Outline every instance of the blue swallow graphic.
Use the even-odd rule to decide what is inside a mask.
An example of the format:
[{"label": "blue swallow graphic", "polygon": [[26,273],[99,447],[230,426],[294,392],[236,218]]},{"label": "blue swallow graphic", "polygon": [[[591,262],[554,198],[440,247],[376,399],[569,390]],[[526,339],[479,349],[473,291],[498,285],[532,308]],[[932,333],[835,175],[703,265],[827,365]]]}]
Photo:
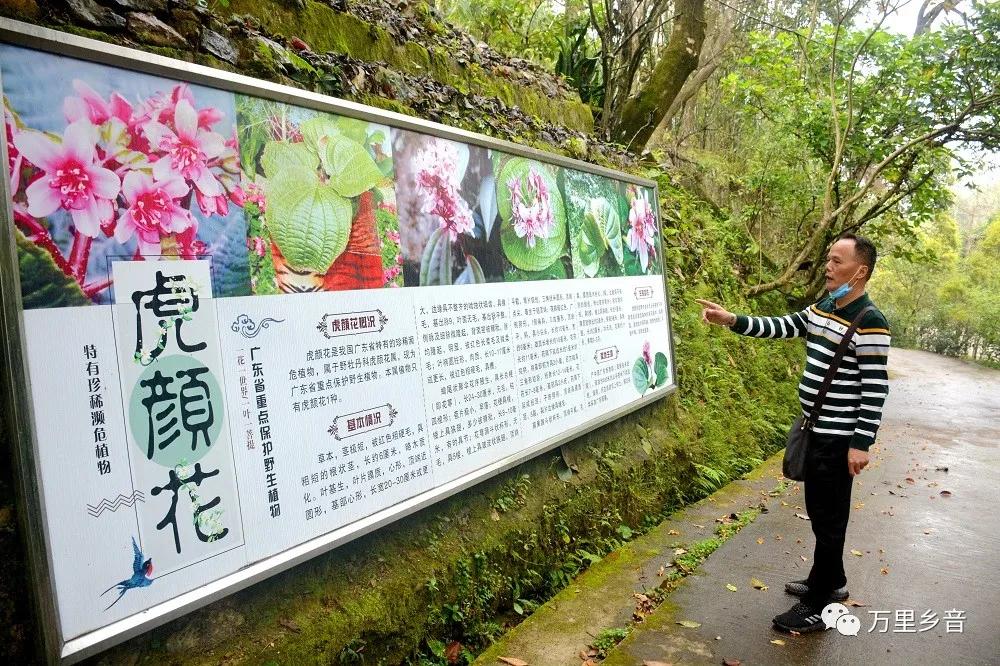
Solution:
[{"label": "blue swallow graphic", "polygon": [[153,567],[151,558],[143,560],[143,554],[133,536],[132,545],[134,554],[133,565],[133,573],[131,577],[113,585],[103,592],[101,596],[103,596],[115,588],[119,592],[118,596],[105,610],[114,605],[124,596],[125,592],[131,589],[150,586],[153,581],[152,577]]}]

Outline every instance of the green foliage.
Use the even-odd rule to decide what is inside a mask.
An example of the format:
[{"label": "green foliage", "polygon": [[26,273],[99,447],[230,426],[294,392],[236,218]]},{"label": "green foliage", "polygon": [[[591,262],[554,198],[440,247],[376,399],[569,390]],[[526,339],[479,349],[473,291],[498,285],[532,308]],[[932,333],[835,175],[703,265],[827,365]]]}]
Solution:
[{"label": "green foliage", "polygon": [[15,231],[17,245],[23,307],[27,309],[41,307],[58,307],[87,305],[91,302],[75,280],[60,270],[46,250],[27,240],[20,231]]},{"label": "green foliage", "polygon": [[452,248],[448,234],[443,228],[436,228],[428,239],[423,252],[420,263],[419,282],[420,286],[441,285],[452,285]]},{"label": "green foliage", "polygon": [[472,2],[465,0],[445,0],[439,4],[446,19],[461,26],[500,52],[534,60],[539,63],[551,65],[559,56],[558,44],[564,33],[565,14],[555,3],[520,0],[487,0]]},{"label": "green foliage", "polygon": [[[364,192],[374,190],[392,171],[391,159],[377,165],[372,154],[373,144],[384,139],[384,133],[366,122],[346,117],[318,114],[303,120],[289,116],[300,113],[287,105],[238,95],[237,112],[240,121],[241,155],[244,169],[265,192],[267,203],[264,215],[267,234],[250,234],[277,245],[287,264],[296,269],[324,274],[347,247],[354,211],[352,200]],[[263,265],[271,264],[269,248],[263,262],[252,259],[251,275],[255,275]],[[269,280],[265,279],[263,289],[269,289]]]},{"label": "green foliage", "polygon": [[347,248],[353,212],[351,202],[338,194],[333,187],[320,181],[314,171],[291,167],[281,171],[277,177],[269,180],[267,189],[268,201],[265,216],[271,236],[290,266],[325,273],[336,259]]},{"label": "green foliage", "polygon": [[968,358],[990,364],[1000,364],[1000,277],[1000,214],[979,229],[965,230],[961,235],[952,218],[942,214],[932,226],[915,234],[915,245],[910,252],[890,256],[881,262],[871,284],[871,291],[889,319],[895,344],[922,348],[939,353]]},{"label": "green foliage", "polygon": [[[915,38],[852,27],[818,26],[807,41],[792,33],[750,32],[734,63],[725,68],[713,107],[704,109],[707,124],[717,127],[700,147],[689,151],[715,201],[744,222],[755,239],[742,253],[750,280],[766,283],[781,275],[775,286],[793,285],[804,299],[813,298],[822,287],[822,257],[830,240],[843,231],[860,229],[877,240],[910,236],[949,204],[951,180],[975,166],[958,146],[992,149],[1000,148],[1000,46],[994,38],[1000,22],[997,3],[975,3],[967,23],[947,24]],[[807,264],[803,267],[795,257],[805,248]]]},{"label": "green foliage", "polygon": [[566,27],[565,34],[556,36],[558,47],[558,55],[555,65],[555,72],[565,77],[575,88],[583,102],[591,104],[595,107],[600,107],[603,103],[604,88],[600,54],[600,44],[593,34],[588,20]]},{"label": "green foliage", "polygon": [[617,628],[606,629],[602,630],[595,638],[592,646],[598,653],[598,657],[602,659],[606,657],[609,651],[625,639],[629,634],[629,627],[615,627]]},{"label": "green foliage", "polygon": [[605,269],[604,274],[614,274],[615,268],[619,272],[623,261],[623,246],[618,208],[606,199],[596,198],[591,201],[579,233],[580,257],[584,273],[589,277],[596,277],[601,269],[601,263],[607,254],[611,269]]}]

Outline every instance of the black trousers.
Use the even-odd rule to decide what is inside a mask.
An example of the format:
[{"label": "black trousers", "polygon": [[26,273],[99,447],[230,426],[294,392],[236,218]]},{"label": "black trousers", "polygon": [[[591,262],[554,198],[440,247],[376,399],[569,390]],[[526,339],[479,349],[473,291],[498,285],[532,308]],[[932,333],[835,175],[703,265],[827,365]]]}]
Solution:
[{"label": "black trousers", "polygon": [[813,563],[808,579],[809,592],[804,598],[805,602],[820,608],[828,602],[832,591],[846,585],[843,556],[847,526],[850,518],[853,478],[850,474],[847,461],[850,438],[824,436],[813,433],[808,444],[804,482],[805,505],[816,540]]}]

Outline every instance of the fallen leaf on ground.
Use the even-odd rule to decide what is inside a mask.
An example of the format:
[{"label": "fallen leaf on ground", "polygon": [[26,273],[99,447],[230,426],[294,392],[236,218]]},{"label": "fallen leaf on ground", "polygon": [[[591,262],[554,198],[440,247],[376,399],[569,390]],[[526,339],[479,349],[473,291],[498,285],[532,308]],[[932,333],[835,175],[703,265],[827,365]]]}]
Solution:
[{"label": "fallen leaf on ground", "polygon": [[905,479],[906,483],[911,484],[915,484],[915,480],[914,479],[910,477],[906,477]]},{"label": "fallen leaf on ground", "polygon": [[888,575],[889,571],[887,567],[882,567],[880,571],[881,574],[884,575]]},{"label": "fallen leaf on ground", "polygon": [[782,540],[783,537],[780,535],[775,535],[774,539],[775,538],[777,540]]},{"label": "fallen leaf on ground", "polygon": [[943,490],[938,493],[942,496],[947,497],[951,496],[953,494],[949,491],[947,490]]},{"label": "fallen leaf on ground", "polygon": [[861,509],[866,505],[862,502],[859,502],[853,507],[857,510]]},{"label": "fallen leaf on ground", "polygon": [[931,482],[927,484],[929,488],[930,487],[935,487],[939,484],[936,482]]},{"label": "fallen leaf on ground", "polygon": [[582,662],[580,666],[596,666],[596,662],[592,659],[586,659],[588,660]]},{"label": "fallen leaf on ground", "polygon": [[459,657],[462,646],[458,641],[453,641],[446,646],[445,657],[449,664],[454,664],[458,662]]},{"label": "fallen leaf on ground", "polygon": [[808,560],[806,556],[800,555],[800,559],[801,558],[803,562],[807,562]]},{"label": "fallen leaf on ground", "polygon": [[672,529],[668,530],[667,534],[675,536],[681,534],[675,529]]},{"label": "fallen leaf on ground", "polygon": [[781,646],[785,645],[785,641],[781,639],[774,639],[770,641],[773,644]]},{"label": "fallen leaf on ground", "polygon": [[736,592],[738,589],[735,585],[728,583],[727,582],[726,587],[727,589],[732,592]]},{"label": "fallen leaf on ground", "polygon": [[529,663],[521,659],[512,657],[499,657],[498,660],[510,666],[529,666]]},{"label": "fallen leaf on ground", "polygon": [[756,541],[759,544],[763,544],[764,542],[764,538],[762,537],[758,537]]},{"label": "fallen leaf on ground", "polygon": [[928,535],[932,533],[932,530],[930,529],[926,529],[922,532],[926,535]]},{"label": "fallen leaf on ground", "polygon": [[852,599],[848,599],[845,603],[845,605],[856,607],[867,607],[868,604]]},{"label": "fallen leaf on ground", "polygon": [[679,556],[683,555],[687,553],[687,550],[683,548],[677,548],[673,551],[675,556]]},{"label": "fallen leaf on ground", "polygon": [[741,660],[733,658],[723,658],[723,666],[741,666]]},{"label": "fallen leaf on ground", "polygon": [[657,575],[660,577],[664,576],[665,572],[665,566],[661,565],[661,566],[658,571]]},{"label": "fallen leaf on ground", "polygon": [[672,664],[665,662],[660,661],[656,661],[644,660],[643,662],[643,666],[672,666]]},{"label": "fallen leaf on ground", "polygon": [[633,614],[633,619],[640,622],[653,611],[655,607],[652,601],[644,594],[633,594],[637,602],[635,610]]},{"label": "fallen leaf on ground", "polygon": [[756,578],[751,578],[750,583],[753,588],[763,591],[766,591],[768,588],[768,586],[760,580]]},{"label": "fallen leaf on ground", "polygon": [[589,658],[589,656],[586,651],[582,650],[578,653],[579,658],[583,661],[587,661]]},{"label": "fallen leaf on ground", "polygon": [[805,520],[810,520],[809,516],[801,513],[795,513],[795,517]]},{"label": "fallen leaf on ground", "polygon": [[788,632],[790,633],[789,634],[794,636],[798,636],[802,634],[801,633],[793,630]]},{"label": "fallen leaf on ground", "polygon": [[863,555],[864,554],[860,551],[856,549],[851,549],[851,554],[856,556],[858,557],[862,557]]},{"label": "fallen leaf on ground", "polygon": [[279,621],[279,625],[293,632],[297,633],[301,633],[301,628],[293,621],[282,617]]},{"label": "fallen leaf on ground", "polygon": [[689,620],[682,620],[675,623],[687,628],[697,628],[701,626],[700,622]]},{"label": "fallen leaf on ground", "polygon": [[704,525],[696,524],[694,524],[692,525],[700,529],[704,529]]}]

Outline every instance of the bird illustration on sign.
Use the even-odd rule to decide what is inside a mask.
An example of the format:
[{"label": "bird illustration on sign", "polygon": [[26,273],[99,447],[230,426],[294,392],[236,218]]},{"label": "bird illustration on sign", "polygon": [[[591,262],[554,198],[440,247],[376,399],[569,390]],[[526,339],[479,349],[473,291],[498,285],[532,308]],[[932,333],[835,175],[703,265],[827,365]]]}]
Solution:
[{"label": "bird illustration on sign", "polygon": [[119,592],[118,597],[104,610],[107,610],[118,602],[125,594],[128,590],[136,588],[147,587],[151,585],[153,581],[152,576],[153,569],[152,558],[145,559],[141,550],[133,536],[132,540],[133,554],[133,572],[130,578],[121,581],[113,585],[103,592],[101,596],[103,596],[115,588]]}]

